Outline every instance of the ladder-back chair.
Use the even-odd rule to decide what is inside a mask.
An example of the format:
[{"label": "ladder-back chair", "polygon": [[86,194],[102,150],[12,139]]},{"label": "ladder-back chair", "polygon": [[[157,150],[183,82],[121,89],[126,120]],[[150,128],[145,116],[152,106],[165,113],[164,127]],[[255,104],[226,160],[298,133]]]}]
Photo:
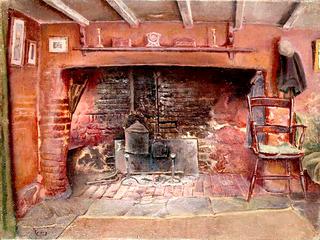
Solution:
[{"label": "ladder-back chair", "polygon": [[[247,201],[250,201],[253,191],[256,179],[275,180],[288,180],[288,185],[289,193],[291,193],[291,189],[290,185],[292,176],[291,177],[290,161],[296,161],[299,165],[301,186],[305,197],[306,195],[306,181],[305,179],[301,161],[304,155],[302,148],[306,126],[294,124],[294,114],[293,109],[294,103],[293,99],[268,98],[266,97],[252,97],[248,96],[248,100],[251,136],[252,136],[252,143],[251,148],[257,157],[254,169],[250,183],[249,192],[248,191]],[[260,125],[256,124],[253,111],[256,107],[275,108],[284,108],[288,109],[288,122],[287,126],[270,124]],[[284,175],[262,175],[258,176],[257,173],[258,165],[260,160],[275,160],[285,162],[286,174]],[[269,145],[259,140],[257,135],[262,133],[266,136],[269,134],[288,134],[287,141],[277,146]]]}]

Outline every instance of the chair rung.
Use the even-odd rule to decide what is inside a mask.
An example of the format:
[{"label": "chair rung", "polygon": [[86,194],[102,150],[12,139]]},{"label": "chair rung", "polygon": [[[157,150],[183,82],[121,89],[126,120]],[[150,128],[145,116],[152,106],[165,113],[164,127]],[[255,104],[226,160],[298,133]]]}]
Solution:
[{"label": "chair rung", "polygon": [[267,175],[263,176],[260,176],[256,178],[258,179],[273,180],[280,180],[287,179],[291,179],[292,177],[288,175]]}]

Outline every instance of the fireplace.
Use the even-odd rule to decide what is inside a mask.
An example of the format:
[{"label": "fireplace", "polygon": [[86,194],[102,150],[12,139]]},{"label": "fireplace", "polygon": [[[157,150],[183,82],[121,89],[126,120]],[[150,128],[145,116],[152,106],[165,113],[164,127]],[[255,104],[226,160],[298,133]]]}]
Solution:
[{"label": "fireplace", "polygon": [[70,81],[83,83],[86,78],[87,83],[72,117],[71,127],[70,152],[76,157],[71,157],[74,166],[81,168],[81,164],[86,164],[85,170],[92,171],[88,165],[95,166],[100,165],[92,162],[100,158],[91,154],[75,154],[85,148],[94,149],[106,160],[114,159],[116,153],[115,142],[124,141],[124,132],[129,114],[133,112],[137,114],[148,130],[151,140],[158,136],[162,139],[174,141],[196,140],[196,153],[187,153],[182,156],[187,165],[194,165],[194,160],[188,161],[192,154],[197,161],[195,169],[202,171],[209,171],[233,173],[247,173],[250,169],[251,152],[245,147],[247,113],[246,96],[250,90],[250,80],[257,71],[253,69],[235,69],[204,67],[143,66],[129,66],[123,67],[75,68],[65,70],[64,75],[66,83]]}]

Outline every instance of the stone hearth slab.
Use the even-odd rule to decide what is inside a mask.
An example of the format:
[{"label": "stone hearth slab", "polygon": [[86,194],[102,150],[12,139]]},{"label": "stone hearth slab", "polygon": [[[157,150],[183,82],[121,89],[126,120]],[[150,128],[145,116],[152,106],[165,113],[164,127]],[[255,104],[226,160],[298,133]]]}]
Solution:
[{"label": "stone hearth slab", "polygon": [[137,204],[132,207],[125,215],[126,216],[144,216],[159,217],[163,217],[167,215],[168,214],[166,208],[166,203],[149,203],[145,204]]},{"label": "stone hearth slab", "polygon": [[222,197],[219,197],[215,198],[210,198],[212,207],[214,213],[234,212],[243,211],[248,211],[249,209],[249,205],[247,201],[246,201],[242,198],[234,198],[228,197],[224,198]]},{"label": "stone hearth slab", "polygon": [[257,209],[284,209],[290,207],[290,200],[287,196],[277,195],[264,195],[262,196],[257,196],[251,199],[250,203],[249,204],[250,209],[254,210]]},{"label": "stone hearth slab", "polygon": [[167,207],[168,215],[174,216],[203,215],[208,215],[213,213],[211,208],[210,199],[208,198],[202,197],[198,198],[194,197],[189,197],[183,198],[185,197],[177,198],[172,198],[168,200]]},{"label": "stone hearth slab", "polygon": [[118,200],[102,198],[103,199],[96,200],[90,207],[85,215],[86,216],[94,217],[105,216],[122,216],[126,214],[134,205],[135,202],[132,200]]},{"label": "stone hearth slab", "polygon": [[264,195],[262,196],[257,196],[251,199],[249,203],[243,198],[237,198],[227,197],[223,198],[221,197],[214,198],[210,198],[211,200],[212,208],[214,213],[232,212],[245,211],[255,210],[270,209],[285,209],[290,207],[290,199],[285,196],[280,196]]},{"label": "stone hearth slab", "polygon": [[132,200],[124,200],[104,199],[96,200],[90,207],[85,215],[85,216],[90,217],[119,216],[148,216],[155,217],[178,216],[187,216],[206,215],[213,214],[209,198],[199,198],[191,197],[187,198],[183,197],[177,197],[175,198],[165,199],[161,199],[149,202],[147,201],[136,202]]}]

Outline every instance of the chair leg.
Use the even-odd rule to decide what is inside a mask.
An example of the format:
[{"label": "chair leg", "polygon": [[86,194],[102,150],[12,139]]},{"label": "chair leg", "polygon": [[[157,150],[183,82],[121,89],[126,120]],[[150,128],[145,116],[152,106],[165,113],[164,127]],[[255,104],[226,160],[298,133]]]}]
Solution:
[{"label": "chair leg", "polygon": [[301,185],[305,199],[307,197],[306,192],[306,180],[304,175],[304,171],[302,166],[302,162],[300,158],[299,161],[299,165],[300,173],[300,177]]},{"label": "chair leg", "polygon": [[288,191],[290,195],[291,193],[291,168],[290,163],[287,159],[285,162],[286,166],[286,174],[289,176],[288,181]]},{"label": "chair leg", "polygon": [[251,198],[255,184],[256,179],[257,175],[258,164],[259,162],[259,158],[257,158],[255,165],[254,171],[251,179],[249,190],[247,198],[248,203],[249,202]]}]

